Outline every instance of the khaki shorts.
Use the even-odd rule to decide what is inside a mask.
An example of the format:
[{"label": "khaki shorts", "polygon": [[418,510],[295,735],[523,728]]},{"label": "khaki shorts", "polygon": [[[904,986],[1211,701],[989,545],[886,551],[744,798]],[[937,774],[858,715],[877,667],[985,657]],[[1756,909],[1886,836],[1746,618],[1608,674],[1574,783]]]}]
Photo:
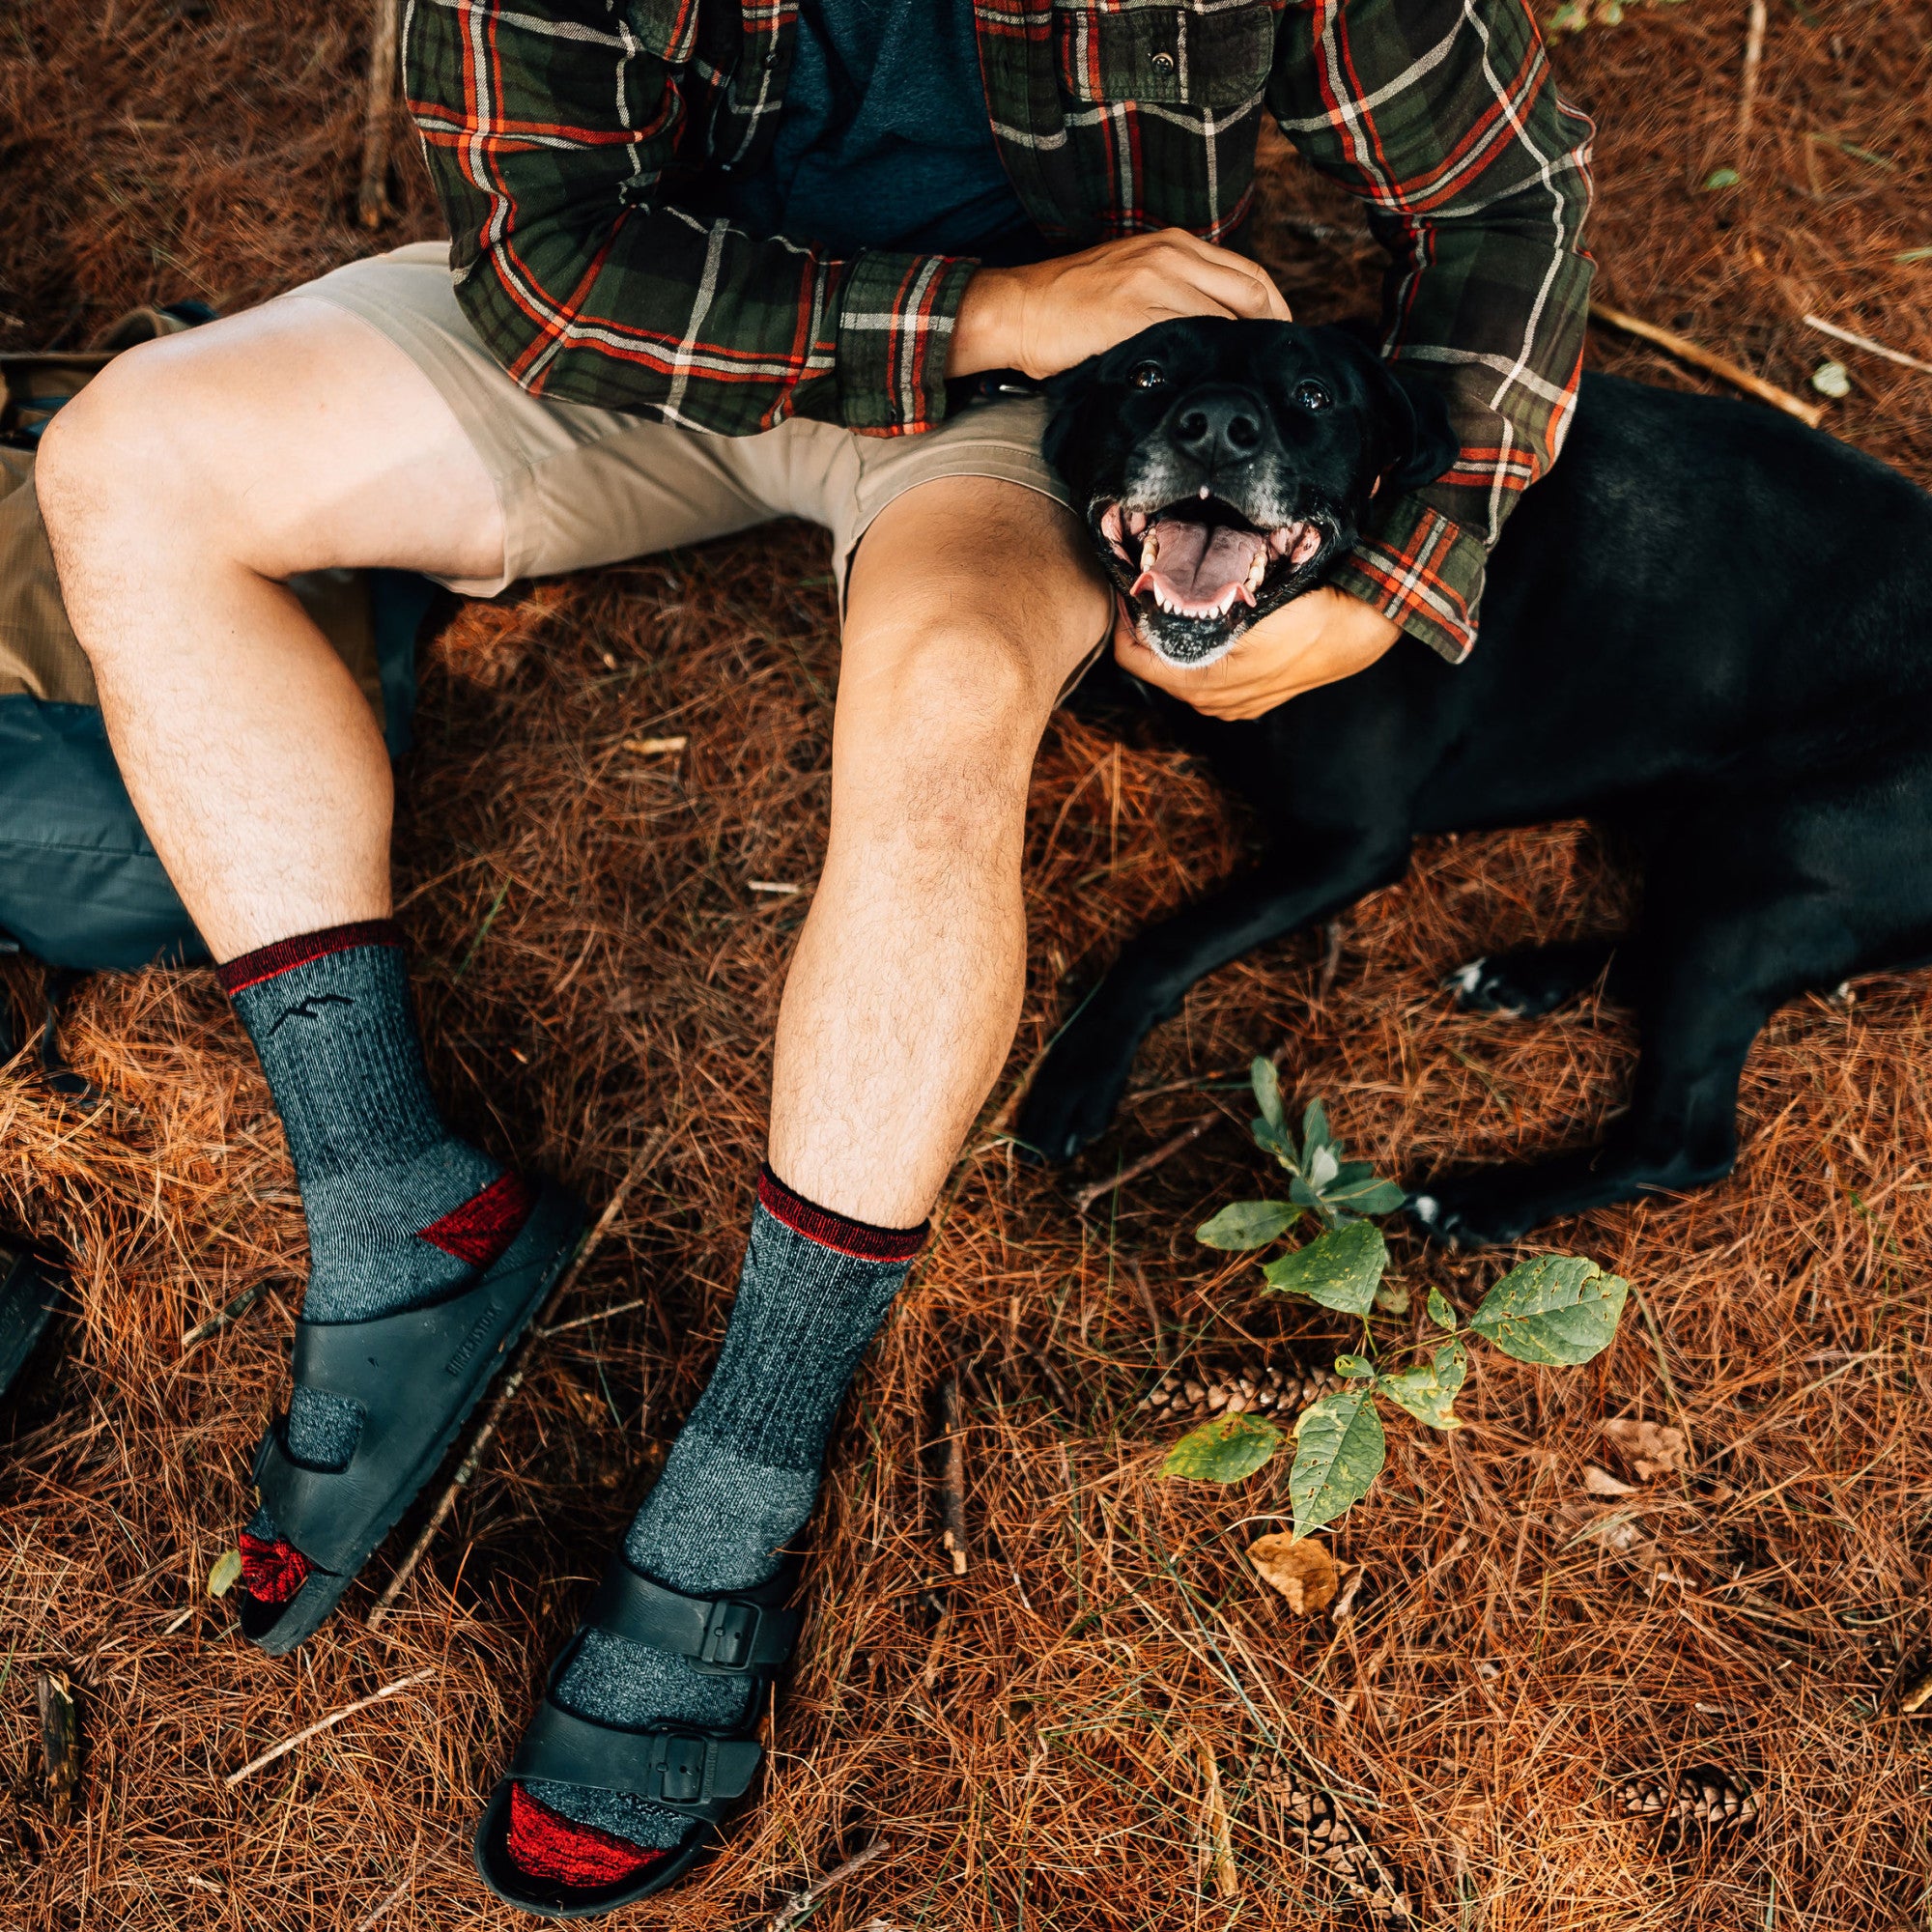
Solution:
[{"label": "khaki shorts", "polygon": [[841,603],[850,558],[872,520],[900,494],[939,477],[982,477],[1014,483],[1066,505],[1068,495],[1038,452],[1047,405],[1035,397],[975,403],[930,434],[879,438],[799,418],[754,436],[729,437],[674,427],[611,411],[533,397],[520,388],[483,348],[456,301],[444,243],[420,243],[344,267],[292,294],[329,302],[365,322],[411,357],[446,400],[491,474],[507,533],[502,574],[492,580],[442,580],[455,591],[488,597],[518,578],[593,567],[733,533],[781,517],[800,517],[831,530]]}]

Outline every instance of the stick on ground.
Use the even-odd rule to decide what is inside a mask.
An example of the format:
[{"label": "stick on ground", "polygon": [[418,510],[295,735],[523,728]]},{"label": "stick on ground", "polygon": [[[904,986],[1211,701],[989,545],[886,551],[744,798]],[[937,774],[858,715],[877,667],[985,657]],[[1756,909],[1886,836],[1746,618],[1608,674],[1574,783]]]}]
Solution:
[{"label": "stick on ground", "polygon": [[936,1406],[944,1445],[939,1476],[942,1544],[951,1556],[954,1576],[965,1576],[969,1562],[964,1495],[963,1446],[959,1419],[959,1386],[957,1375],[950,1374],[939,1384]]},{"label": "stick on ground", "polygon": [[1749,0],[1746,46],[1744,56],[1738,128],[1740,140],[1747,138],[1750,131],[1768,21],[1767,0]]},{"label": "stick on ground", "polygon": [[62,1827],[69,1821],[79,1776],[80,1727],[70,1680],[61,1672],[42,1673],[37,1688],[43,1760],[44,1793],[55,1824]]},{"label": "stick on ground", "polygon": [[1198,1139],[1224,1117],[1216,1109],[1201,1116],[1165,1143],[1122,1168],[1116,1176],[1082,1188],[1073,1196],[1076,1212],[1084,1217],[1098,1199],[1161,1165]]},{"label": "stick on ground", "polygon": [[1832,338],[1875,355],[1898,365],[1923,373],[1932,373],[1932,363],[1887,346],[1873,339],[1830,323],[1808,312],[1801,318],[1805,326]]},{"label": "stick on ground", "polygon": [[892,1840],[881,1835],[875,1837],[853,1856],[803,1890],[791,1896],[769,1920],[766,1932],[785,1932],[813,1910],[825,1893],[893,1848]]},{"label": "stick on ground", "polygon": [[370,56],[366,83],[362,150],[357,213],[361,226],[373,232],[395,214],[385,191],[394,111],[399,88],[397,49],[399,0],[372,0]]},{"label": "stick on ground", "polygon": [[[468,1451],[411,1548],[369,1613],[365,1626],[373,1631],[381,1627],[454,1507],[459,1494],[474,1475],[503,1413],[524,1379],[530,1350],[550,1331],[534,1320],[513,1370],[507,1374],[489,1403]],[[662,1132],[652,1137],[637,1154],[572,1262],[544,1304],[546,1309],[561,1301],[608,1234],[646,1161],[657,1153],[665,1137]]]},{"label": "stick on ground", "polygon": [[357,1713],[435,1675],[439,1666],[431,1665],[406,1676],[323,1718],[249,1762],[223,1779],[224,1785],[231,1788],[257,1771],[275,1761],[311,1738],[333,1727]]},{"label": "stick on ground", "polygon": [[1752,396],[1794,416],[1815,429],[1822,419],[1823,410],[1763,380],[1741,365],[1673,331],[1595,299],[1590,303],[1590,319],[1657,346],[1681,360],[1715,376]]}]

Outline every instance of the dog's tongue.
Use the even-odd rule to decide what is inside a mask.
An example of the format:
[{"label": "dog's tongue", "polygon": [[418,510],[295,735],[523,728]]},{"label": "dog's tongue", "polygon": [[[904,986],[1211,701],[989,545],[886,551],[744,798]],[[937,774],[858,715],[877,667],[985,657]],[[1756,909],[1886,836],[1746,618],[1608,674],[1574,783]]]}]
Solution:
[{"label": "dog's tongue", "polygon": [[1257,557],[1266,554],[1266,539],[1255,531],[1225,526],[1211,526],[1164,517],[1152,526],[1156,554],[1152,564],[1142,576],[1151,584],[1156,579],[1172,600],[1182,605],[1219,606],[1232,585],[1244,585]]}]

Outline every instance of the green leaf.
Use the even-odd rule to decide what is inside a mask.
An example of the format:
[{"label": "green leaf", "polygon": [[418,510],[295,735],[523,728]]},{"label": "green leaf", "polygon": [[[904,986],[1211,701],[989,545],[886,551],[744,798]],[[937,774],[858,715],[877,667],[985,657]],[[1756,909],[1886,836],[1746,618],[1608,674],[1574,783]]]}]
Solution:
[{"label": "green leaf", "polygon": [[231,1548],[222,1552],[211,1567],[207,1583],[208,1594],[213,1598],[223,1598],[242,1575],[242,1561],[239,1549]]},{"label": "green leaf", "polygon": [[1393,1212],[1402,1207],[1406,1198],[1405,1190],[1395,1182],[1374,1177],[1373,1170],[1368,1170],[1364,1179],[1350,1180],[1348,1168],[1344,1168],[1334,1183],[1322,1192],[1326,1205],[1344,1207],[1360,1214],[1383,1215]]},{"label": "green leaf", "polygon": [[1387,1248],[1380,1232],[1368,1222],[1361,1222],[1330,1231],[1301,1248],[1265,1265],[1263,1271],[1269,1288],[1277,1293],[1302,1295],[1324,1307],[1362,1317],[1373,1307],[1377,1288],[1387,1264]]},{"label": "green leaf", "polygon": [[1374,1364],[1358,1354],[1346,1353],[1336,1358],[1334,1368],[1336,1374],[1346,1379],[1358,1378],[1376,1374]]},{"label": "green leaf", "polygon": [[1704,190],[1708,191],[1734,187],[1742,184],[1742,176],[1737,169],[1726,166],[1715,169],[1706,178],[1702,185]]},{"label": "green leaf", "polygon": [[1177,1478],[1229,1484],[1244,1480],[1268,1462],[1280,1444],[1282,1432],[1275,1424],[1254,1413],[1220,1416],[1192,1430],[1174,1445],[1158,1472],[1162,1478]]},{"label": "green leaf", "polygon": [[1278,1238],[1304,1212],[1301,1207],[1275,1201],[1231,1203],[1194,1232],[1199,1244],[1225,1251],[1245,1251],[1260,1248]]},{"label": "green leaf", "polygon": [[1385,1436],[1369,1389],[1328,1394],[1301,1413],[1295,1425],[1296,1452],[1290,1478],[1294,1535],[1299,1539],[1344,1513],[1369,1490],[1384,1463]]},{"label": "green leaf", "polygon": [[1438,1289],[1432,1287],[1427,1299],[1427,1310],[1429,1318],[1437,1327],[1454,1332],[1459,1326],[1457,1312]]},{"label": "green leaf", "polygon": [[1334,1147],[1322,1102],[1318,1097],[1309,1102],[1304,1112],[1302,1125],[1305,1157],[1311,1159],[1317,1149]]},{"label": "green leaf", "polygon": [[1263,1118],[1268,1125],[1280,1130],[1285,1124],[1285,1117],[1280,1093],[1278,1072],[1273,1060],[1264,1057],[1256,1057],[1251,1064],[1250,1076],[1252,1089]]},{"label": "green leaf", "polygon": [[1275,1155],[1280,1162],[1292,1171],[1298,1171],[1298,1162],[1293,1137],[1283,1128],[1272,1125],[1264,1120],[1258,1118],[1251,1122],[1251,1133],[1257,1145]]},{"label": "green leaf", "polygon": [[1577,1256],[1546,1255],[1518,1264],[1492,1289],[1470,1319],[1469,1327],[1517,1359],[1546,1366],[1580,1365],[1591,1360],[1606,1347],[1614,1335],[1629,1290],[1625,1280],[1605,1273],[1591,1260]]},{"label": "green leaf", "polygon": [[1460,1342],[1452,1342],[1437,1350],[1432,1365],[1418,1365],[1395,1375],[1380,1376],[1377,1383],[1378,1390],[1426,1426],[1451,1432],[1463,1426],[1452,1412],[1452,1404],[1465,1381],[1467,1367],[1466,1351]]}]

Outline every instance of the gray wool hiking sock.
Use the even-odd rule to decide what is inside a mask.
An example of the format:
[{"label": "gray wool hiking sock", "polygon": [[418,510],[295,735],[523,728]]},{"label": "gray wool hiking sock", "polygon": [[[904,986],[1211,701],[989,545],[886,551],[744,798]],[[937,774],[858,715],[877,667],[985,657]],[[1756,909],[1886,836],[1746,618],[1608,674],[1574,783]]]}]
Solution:
[{"label": "gray wool hiking sock", "polygon": [[[366,1321],[433,1301],[457,1289],[500,1254],[527,1214],[532,1197],[520,1179],[445,1128],[430,1092],[409,992],[401,936],[391,922],[340,926],[279,942],[221,965],[217,974],[258,1053],[282,1122],[300,1189],[309,1237],[310,1272],[301,1314],[318,1322]],[[358,1426],[356,1409],[341,1400],[297,1386],[289,1406],[288,1447],[302,1462],[339,1467],[353,1451]],[[274,1527],[260,1512],[248,1533],[271,1540]]]},{"label": "gray wool hiking sock", "polygon": [[[672,1589],[696,1595],[755,1586],[778,1573],[783,1547],[807,1521],[817,1492],[827,1442],[843,1395],[927,1231],[875,1229],[822,1210],[785,1188],[767,1169],[761,1176],[748,1248],[720,1359],[625,1539],[624,1553],[633,1567]],[[555,1690],[556,1700],[579,1715],[623,1727],[663,1719],[729,1727],[744,1719],[745,1682],[703,1674],[684,1662],[598,1632],[586,1631]],[[649,1848],[669,1849],[691,1831],[691,1820],[631,1796],[533,1780],[527,1794],[554,1813]]]}]

